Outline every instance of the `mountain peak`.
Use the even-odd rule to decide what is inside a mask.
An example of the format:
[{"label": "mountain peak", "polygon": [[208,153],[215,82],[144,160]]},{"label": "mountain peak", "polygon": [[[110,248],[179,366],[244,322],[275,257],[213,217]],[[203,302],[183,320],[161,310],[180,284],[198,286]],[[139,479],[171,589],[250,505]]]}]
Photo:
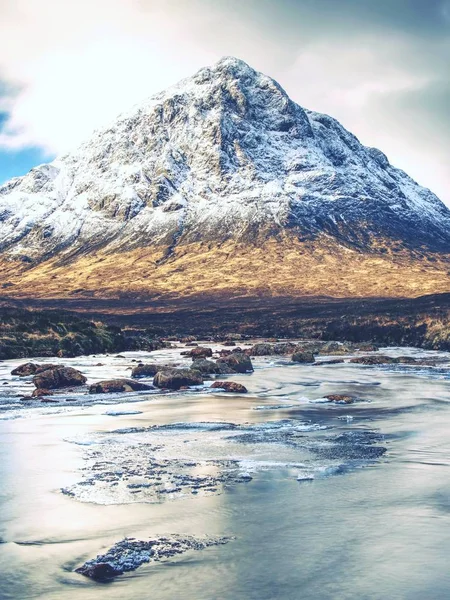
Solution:
[{"label": "mountain peak", "polygon": [[23,178],[15,179],[0,187],[0,262],[26,256],[26,267],[51,258],[69,263],[73,257],[98,252],[113,253],[153,248],[167,260],[179,248],[186,248],[191,244],[264,244],[280,237],[301,241],[333,240],[338,246],[371,253],[395,246],[417,250],[448,251],[450,244],[450,211],[428,190],[421,187],[401,171],[392,167],[382,152],[367,147],[331,117],[300,108],[275,80],[258,72],[236,57],[226,57],[122,116],[110,126],[94,134],[81,148],[49,165],[35,168]]}]

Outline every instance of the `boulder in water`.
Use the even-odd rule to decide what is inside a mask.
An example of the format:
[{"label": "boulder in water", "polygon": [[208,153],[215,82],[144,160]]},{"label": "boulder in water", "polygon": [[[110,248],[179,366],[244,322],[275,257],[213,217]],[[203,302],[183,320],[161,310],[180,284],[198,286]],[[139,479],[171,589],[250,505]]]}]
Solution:
[{"label": "boulder in water", "polygon": [[86,377],[79,371],[71,367],[57,366],[51,366],[51,367],[34,375],[33,380],[34,385],[39,389],[55,389],[80,386],[86,383]]},{"label": "boulder in water", "polygon": [[112,380],[105,380],[90,385],[89,390],[89,394],[112,393],[116,393],[140,391],[144,391],[154,389],[153,386],[145,384],[129,379],[114,379]]},{"label": "boulder in water", "polygon": [[199,371],[191,369],[167,369],[162,371],[157,372],[153,380],[153,383],[156,387],[177,390],[186,386],[194,386],[203,384],[203,379],[202,375]]}]

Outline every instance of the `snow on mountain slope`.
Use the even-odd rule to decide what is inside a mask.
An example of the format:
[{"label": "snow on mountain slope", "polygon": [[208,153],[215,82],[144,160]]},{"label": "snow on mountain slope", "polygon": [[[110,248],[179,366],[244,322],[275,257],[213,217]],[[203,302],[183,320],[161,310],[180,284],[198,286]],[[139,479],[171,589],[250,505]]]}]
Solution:
[{"label": "snow on mountain slope", "polygon": [[414,249],[425,244],[430,250],[448,251],[450,240],[450,212],[432,192],[419,186],[403,172],[391,166],[382,151],[365,147],[333,118],[307,110],[294,103],[274,80],[255,71],[242,61],[226,57],[211,67],[202,69],[196,74],[121,116],[111,126],[97,132],[76,151],[30,171],[25,177],[14,179],[0,187],[0,252],[11,258],[22,256],[32,262],[53,256],[86,253],[102,247],[112,252],[151,246],[166,246],[169,250],[178,244],[202,241],[222,242],[231,238],[241,242],[285,231],[301,239],[327,234],[343,244],[363,248],[378,240],[390,240]]}]

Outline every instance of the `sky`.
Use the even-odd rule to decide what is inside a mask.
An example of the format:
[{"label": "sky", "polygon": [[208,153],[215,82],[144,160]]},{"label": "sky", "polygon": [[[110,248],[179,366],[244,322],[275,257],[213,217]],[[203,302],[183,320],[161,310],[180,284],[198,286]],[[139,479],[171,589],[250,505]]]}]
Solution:
[{"label": "sky", "polygon": [[392,161],[450,205],[450,0],[163,0],[0,0],[0,183],[75,147],[97,128],[110,122],[121,112],[225,55],[237,56],[278,81],[298,104],[334,116],[366,145],[380,148]]}]

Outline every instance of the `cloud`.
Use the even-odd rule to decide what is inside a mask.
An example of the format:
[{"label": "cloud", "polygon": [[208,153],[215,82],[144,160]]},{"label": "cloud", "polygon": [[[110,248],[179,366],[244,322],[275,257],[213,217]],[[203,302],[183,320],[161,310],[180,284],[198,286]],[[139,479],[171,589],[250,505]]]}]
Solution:
[{"label": "cloud", "polygon": [[0,130],[0,148],[19,149],[37,146],[51,153],[65,152],[86,138],[93,129],[109,122],[119,113],[223,55],[236,55],[278,80],[300,105],[335,116],[365,144],[380,147],[391,159],[423,184],[429,186],[450,204],[450,176],[447,168],[450,152],[449,125],[450,0],[278,0],[164,0],[39,0],[0,0],[0,111],[9,115]]}]

